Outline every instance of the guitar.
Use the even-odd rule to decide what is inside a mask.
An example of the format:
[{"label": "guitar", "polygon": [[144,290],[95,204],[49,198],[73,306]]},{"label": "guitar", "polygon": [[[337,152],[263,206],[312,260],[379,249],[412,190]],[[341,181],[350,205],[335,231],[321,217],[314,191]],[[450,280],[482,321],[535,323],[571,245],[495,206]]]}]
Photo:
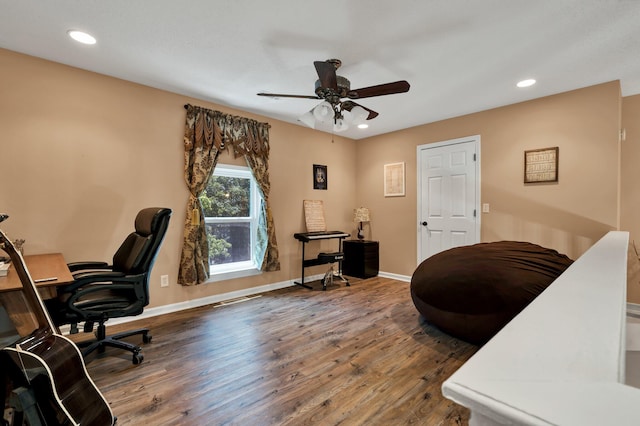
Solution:
[{"label": "guitar", "polygon": [[[38,326],[30,335],[22,337],[12,344],[0,349],[0,358],[4,370],[9,367],[5,377],[9,383],[4,384],[5,387],[11,384],[13,389],[22,388],[29,389],[35,398],[36,414],[35,424],[52,425],[89,425],[102,426],[115,424],[115,419],[107,402],[89,376],[79,349],[72,341],[59,334],[50,317],[27,269],[23,257],[6,235],[0,229],[0,248],[8,254],[23,286],[23,293]],[[7,215],[0,214],[0,222],[7,218]]]}]

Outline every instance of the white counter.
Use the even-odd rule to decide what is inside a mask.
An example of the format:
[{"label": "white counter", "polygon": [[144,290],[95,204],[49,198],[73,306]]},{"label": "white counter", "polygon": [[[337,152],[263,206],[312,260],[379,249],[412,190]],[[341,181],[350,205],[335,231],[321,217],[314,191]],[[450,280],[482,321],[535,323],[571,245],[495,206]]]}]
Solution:
[{"label": "white counter", "polygon": [[514,424],[549,425],[640,425],[640,389],[625,385],[626,291],[628,232],[609,232],[573,264],[524,310],[486,344],[442,385],[443,396],[471,409],[470,425]]}]

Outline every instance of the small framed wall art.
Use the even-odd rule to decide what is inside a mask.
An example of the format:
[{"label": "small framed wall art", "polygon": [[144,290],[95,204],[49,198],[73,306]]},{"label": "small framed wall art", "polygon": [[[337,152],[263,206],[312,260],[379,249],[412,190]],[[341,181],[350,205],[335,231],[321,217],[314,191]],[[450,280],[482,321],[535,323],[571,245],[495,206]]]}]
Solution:
[{"label": "small framed wall art", "polygon": [[524,183],[558,182],[559,148],[556,147],[542,149],[530,150],[524,152]]},{"label": "small framed wall art", "polygon": [[327,165],[319,165],[313,164],[313,186],[314,190],[327,190]]},{"label": "small framed wall art", "polygon": [[392,197],[405,196],[405,162],[399,162],[397,163],[384,164],[384,197]]}]

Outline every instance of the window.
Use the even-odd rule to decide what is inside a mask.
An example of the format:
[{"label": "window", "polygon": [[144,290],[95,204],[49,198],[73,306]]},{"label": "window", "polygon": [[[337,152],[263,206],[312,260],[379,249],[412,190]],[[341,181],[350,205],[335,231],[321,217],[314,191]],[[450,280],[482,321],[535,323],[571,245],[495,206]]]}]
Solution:
[{"label": "window", "polygon": [[236,273],[240,271],[256,271],[259,267],[260,262],[256,258],[257,237],[260,223],[260,214],[262,203],[262,197],[250,170],[246,167],[223,165],[217,165],[200,199],[202,204],[205,218],[205,225],[209,246],[209,257],[210,273],[212,278],[223,279],[246,275]]}]

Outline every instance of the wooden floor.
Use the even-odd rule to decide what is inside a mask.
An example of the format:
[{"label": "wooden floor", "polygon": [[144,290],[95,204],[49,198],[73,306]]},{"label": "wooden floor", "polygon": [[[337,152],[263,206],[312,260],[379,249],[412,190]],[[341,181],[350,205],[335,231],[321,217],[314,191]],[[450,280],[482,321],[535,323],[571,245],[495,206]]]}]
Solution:
[{"label": "wooden floor", "polygon": [[112,327],[110,332],[142,326],[151,326],[153,341],[143,346],[145,359],[141,365],[133,366],[129,355],[115,349],[88,359],[88,370],[110,404],[121,425],[459,425],[468,423],[469,411],[441,397],[441,383],[476,351],[477,347],[455,339],[424,323],[411,301],[408,283],[382,278],[352,281],[352,286],[336,285],[325,291],[305,289],[297,286],[271,292],[241,303],[204,307]]}]

